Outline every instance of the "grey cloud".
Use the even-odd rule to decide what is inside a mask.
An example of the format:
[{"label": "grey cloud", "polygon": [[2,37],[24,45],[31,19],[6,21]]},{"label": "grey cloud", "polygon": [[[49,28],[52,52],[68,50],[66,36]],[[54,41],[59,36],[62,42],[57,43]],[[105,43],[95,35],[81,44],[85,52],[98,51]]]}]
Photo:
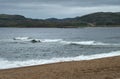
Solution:
[{"label": "grey cloud", "polygon": [[0,0],[0,4],[5,4],[5,3],[9,4],[13,4],[26,3],[32,4],[33,3],[37,3],[42,4],[43,3],[50,4],[54,4],[68,6],[94,6],[107,5],[120,5],[120,0]]},{"label": "grey cloud", "polygon": [[111,11],[115,12],[116,11],[120,11],[120,0],[0,0],[0,14],[3,13],[14,14],[18,14],[23,15],[28,17],[37,18],[42,18],[55,17],[59,18],[70,17],[78,16],[86,14],[93,12],[102,11]]},{"label": "grey cloud", "polygon": [[89,7],[104,6],[106,5],[111,6],[109,5],[113,6],[117,6],[120,5],[120,0],[33,0],[35,1],[31,0],[0,0],[0,6],[1,10],[3,7],[3,9],[6,8],[4,9],[9,8],[13,8],[11,9],[18,8],[18,9],[21,8],[28,9],[33,7],[34,8],[38,8],[39,7],[40,9],[40,6],[43,7],[55,5],[59,6],[68,7]]},{"label": "grey cloud", "polygon": [[[57,7],[58,6],[67,7],[91,7],[104,6],[108,6],[106,5],[111,6],[116,6],[120,5],[120,0],[33,0],[35,1],[31,0],[0,0],[0,9],[23,9],[21,8],[26,9],[33,9],[42,8],[46,8],[47,6],[47,8],[52,6]],[[56,6],[54,6],[55,4]]]}]

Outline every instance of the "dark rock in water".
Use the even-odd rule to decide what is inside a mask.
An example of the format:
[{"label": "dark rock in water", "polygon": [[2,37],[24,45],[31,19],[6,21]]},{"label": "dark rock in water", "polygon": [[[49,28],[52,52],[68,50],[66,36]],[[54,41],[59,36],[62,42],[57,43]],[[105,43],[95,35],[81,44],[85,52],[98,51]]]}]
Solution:
[{"label": "dark rock in water", "polygon": [[70,45],[80,45],[75,43],[74,43],[70,43]]},{"label": "dark rock in water", "polygon": [[16,40],[14,37],[13,40]]},{"label": "dark rock in water", "polygon": [[35,39],[31,40],[32,43],[41,42],[40,40],[36,40]]}]

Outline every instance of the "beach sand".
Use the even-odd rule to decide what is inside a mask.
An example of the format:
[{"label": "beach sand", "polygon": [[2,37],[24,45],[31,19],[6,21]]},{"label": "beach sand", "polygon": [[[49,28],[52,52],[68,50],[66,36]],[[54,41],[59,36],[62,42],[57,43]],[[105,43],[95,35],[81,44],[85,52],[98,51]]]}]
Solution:
[{"label": "beach sand", "polygon": [[59,63],[49,64],[37,66],[23,67],[19,68],[7,69],[0,70],[0,79],[120,79],[120,56],[116,56],[118,57],[111,57],[99,59],[92,60],[80,61],[63,62]]}]

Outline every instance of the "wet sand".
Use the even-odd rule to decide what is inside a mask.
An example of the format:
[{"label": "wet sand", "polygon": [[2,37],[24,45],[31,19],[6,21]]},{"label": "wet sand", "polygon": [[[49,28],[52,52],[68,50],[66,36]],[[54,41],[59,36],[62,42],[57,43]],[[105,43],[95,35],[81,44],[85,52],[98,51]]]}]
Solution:
[{"label": "wet sand", "polygon": [[38,66],[34,66],[18,68],[8,69],[0,70],[0,79],[120,79],[120,56],[116,56],[118,57],[111,57],[99,59],[84,61],[76,61],[66,62],[50,64],[42,65]]}]

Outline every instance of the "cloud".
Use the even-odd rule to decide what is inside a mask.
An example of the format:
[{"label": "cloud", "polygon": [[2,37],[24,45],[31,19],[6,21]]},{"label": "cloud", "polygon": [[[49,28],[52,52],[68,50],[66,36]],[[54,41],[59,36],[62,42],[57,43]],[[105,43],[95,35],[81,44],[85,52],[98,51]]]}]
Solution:
[{"label": "cloud", "polygon": [[33,0],[35,1],[31,0],[0,0],[0,11],[1,9],[0,13],[17,14],[26,15],[24,16],[35,18],[44,18],[55,17],[59,18],[72,17],[79,16],[93,12],[108,11],[110,11],[115,12],[120,11],[119,9],[120,7],[120,0]]},{"label": "cloud", "polygon": [[48,4],[54,4],[68,6],[93,6],[106,5],[120,5],[120,0],[0,0],[0,3],[3,4],[7,3],[8,4],[13,4],[26,3],[30,3],[28,4],[32,3],[30,4],[34,3],[43,4],[43,3]]}]

